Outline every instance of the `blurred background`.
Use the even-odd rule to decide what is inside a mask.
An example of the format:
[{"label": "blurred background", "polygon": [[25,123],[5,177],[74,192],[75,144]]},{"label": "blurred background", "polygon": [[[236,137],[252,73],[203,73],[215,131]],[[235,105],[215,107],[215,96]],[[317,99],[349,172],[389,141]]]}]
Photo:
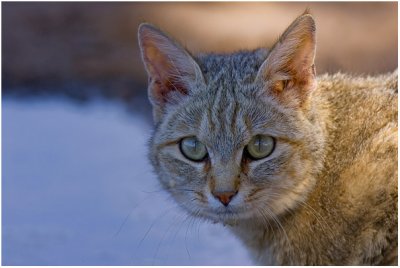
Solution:
[{"label": "blurred background", "polygon": [[237,240],[221,227],[189,218],[161,191],[147,159],[146,143],[151,134],[151,110],[146,97],[146,76],[140,57],[137,42],[137,27],[142,22],[149,22],[158,26],[179,41],[192,52],[230,52],[241,49],[251,49],[264,46],[269,48],[290,23],[308,7],[317,22],[318,43],[316,65],[318,74],[341,72],[372,75],[391,71],[397,68],[397,9],[397,2],[277,3],[273,2],[241,3],[148,3],[2,2],[2,265],[242,265],[251,264],[248,255]]}]

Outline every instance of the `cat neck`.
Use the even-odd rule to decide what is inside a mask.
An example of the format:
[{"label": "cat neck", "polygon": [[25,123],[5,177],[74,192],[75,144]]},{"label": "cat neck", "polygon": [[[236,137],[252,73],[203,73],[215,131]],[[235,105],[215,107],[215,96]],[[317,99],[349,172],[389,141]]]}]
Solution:
[{"label": "cat neck", "polygon": [[282,263],[279,260],[281,255],[290,255],[284,252],[291,247],[287,243],[292,239],[287,237],[287,234],[281,222],[272,220],[268,223],[252,219],[250,220],[244,220],[228,226],[230,231],[234,233],[250,250],[251,257],[259,263],[265,265],[265,264],[272,265],[278,265]]},{"label": "cat neck", "polygon": [[[324,249],[319,245],[327,244],[325,240],[333,240],[333,235],[330,228],[325,220],[327,215],[320,215],[324,212],[318,211],[308,204],[277,218],[268,220],[254,219],[243,220],[227,226],[229,226],[230,231],[234,233],[250,250],[251,257],[258,263],[264,265],[306,265],[307,261],[313,263],[317,263],[319,253],[323,254]],[[317,255],[310,256],[311,252]],[[317,237],[321,239],[313,239]],[[312,258],[316,258],[313,262]]]}]

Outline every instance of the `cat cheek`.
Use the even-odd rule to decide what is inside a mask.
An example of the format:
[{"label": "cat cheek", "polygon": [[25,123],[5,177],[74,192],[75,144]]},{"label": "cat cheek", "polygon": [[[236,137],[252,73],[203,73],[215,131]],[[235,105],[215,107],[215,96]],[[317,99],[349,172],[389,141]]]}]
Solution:
[{"label": "cat cheek", "polygon": [[264,183],[273,179],[276,174],[275,169],[269,165],[265,164],[261,164],[249,169],[248,177],[251,182],[254,183]]},{"label": "cat cheek", "polygon": [[197,203],[201,205],[206,205],[208,202],[207,198],[204,192],[194,191],[194,195],[193,200]]}]

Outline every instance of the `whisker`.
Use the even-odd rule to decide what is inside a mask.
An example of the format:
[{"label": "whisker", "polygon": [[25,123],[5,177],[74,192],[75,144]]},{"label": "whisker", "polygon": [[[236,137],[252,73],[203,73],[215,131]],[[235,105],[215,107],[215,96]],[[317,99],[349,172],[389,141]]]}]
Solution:
[{"label": "whisker", "polygon": [[148,199],[150,196],[148,195],[140,200],[131,210],[124,219],[122,223],[120,225],[118,229],[114,234],[113,237],[114,237],[118,236],[124,226],[128,220],[135,210],[136,209],[141,205],[142,205],[144,201]]},{"label": "whisker", "polygon": [[153,258],[152,265],[155,265],[155,262],[160,248],[168,233],[175,224],[176,220],[176,216],[175,216],[172,222],[168,227],[166,231],[164,233],[156,248],[155,255],[154,253]]},{"label": "whisker", "polygon": [[[311,206],[308,204],[306,200],[296,200],[299,205],[304,208],[306,212],[313,216],[314,216],[317,221],[318,225],[319,225],[323,232],[333,237],[334,232],[323,216],[316,210]],[[293,193],[300,194],[299,192],[293,191],[293,189],[284,185],[279,186],[279,188],[280,188]]]},{"label": "whisker", "polygon": [[164,212],[163,214],[159,216],[155,219],[147,230],[143,237],[142,238],[139,242],[137,246],[137,248],[139,248],[151,230],[152,230],[153,226],[169,213],[174,209],[177,207],[175,206],[174,206],[165,211]]},{"label": "whisker", "polygon": [[278,230],[282,230],[283,233],[287,242],[289,247],[289,251],[293,250],[292,249],[291,241],[290,240],[287,234],[287,233],[281,223],[279,219],[271,210],[266,207],[267,211],[269,211],[268,215],[269,214],[272,217],[273,221],[277,224],[278,228]]},{"label": "whisker", "polygon": [[270,223],[269,217],[266,215],[265,215],[264,211],[260,208],[255,206],[256,210],[261,217],[262,221],[263,219],[264,224],[266,224],[269,229],[270,227],[273,234],[274,239],[276,239],[276,236],[274,231]]}]

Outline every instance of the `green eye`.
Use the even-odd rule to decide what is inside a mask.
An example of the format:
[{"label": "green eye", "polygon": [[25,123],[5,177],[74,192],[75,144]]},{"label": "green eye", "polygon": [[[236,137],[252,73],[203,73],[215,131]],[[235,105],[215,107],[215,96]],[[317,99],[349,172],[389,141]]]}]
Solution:
[{"label": "green eye", "polygon": [[252,138],[247,146],[247,152],[249,153],[250,157],[256,160],[264,158],[268,156],[273,152],[275,144],[275,140],[270,136],[262,135],[257,135]]},{"label": "green eye", "polygon": [[183,155],[190,160],[195,161],[202,161],[207,155],[207,150],[204,144],[199,141],[196,137],[188,137],[183,139],[182,139],[180,143],[180,149]]}]

